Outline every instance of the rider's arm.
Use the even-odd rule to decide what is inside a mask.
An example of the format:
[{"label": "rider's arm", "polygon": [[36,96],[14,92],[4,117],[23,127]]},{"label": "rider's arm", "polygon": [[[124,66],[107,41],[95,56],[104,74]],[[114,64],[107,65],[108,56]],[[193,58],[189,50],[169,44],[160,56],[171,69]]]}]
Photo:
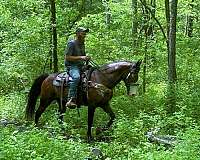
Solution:
[{"label": "rider's arm", "polygon": [[65,59],[68,61],[81,61],[79,60],[85,61],[89,59],[89,57],[87,56],[75,56],[65,55]]},{"label": "rider's arm", "polygon": [[77,51],[75,49],[75,45],[74,41],[69,41],[71,42],[68,42],[65,52],[65,60],[70,61],[74,61],[72,62],[77,61],[86,61],[90,59],[90,57],[88,56],[79,56],[73,52]]}]

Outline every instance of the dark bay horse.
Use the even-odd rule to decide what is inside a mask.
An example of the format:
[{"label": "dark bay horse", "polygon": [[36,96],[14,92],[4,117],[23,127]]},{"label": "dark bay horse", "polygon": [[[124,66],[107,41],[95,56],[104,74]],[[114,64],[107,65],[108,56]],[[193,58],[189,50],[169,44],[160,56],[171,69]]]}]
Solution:
[{"label": "dark bay horse", "polygon": [[[82,96],[78,92],[78,96],[77,105],[79,106],[83,105],[88,106],[88,129],[87,134],[89,142],[92,138],[91,131],[91,126],[92,128],[94,114],[96,107],[100,107],[111,117],[106,127],[108,128],[112,125],[115,115],[110,107],[109,102],[111,100],[113,93],[112,89],[121,81],[125,81],[124,82],[127,88],[132,84],[136,83],[138,80],[138,75],[140,68],[141,60],[136,62],[122,61],[114,62],[104,65],[103,66],[93,70],[90,77],[89,81],[94,83],[94,85],[88,89],[87,96]],[[66,86],[61,93],[61,87],[57,87],[53,85],[53,81],[58,74],[56,73],[52,74],[43,74],[38,77],[34,82],[30,90],[28,97],[28,102],[26,108],[26,118],[30,120],[33,119],[34,113],[35,115],[35,122],[37,126],[39,119],[41,115],[54,99],[58,102],[60,115],[60,119],[63,120],[63,114],[66,110],[66,107],[61,106],[65,106],[66,102],[65,98],[62,99],[62,102],[60,99],[62,93],[64,97],[67,97],[68,88]],[[40,103],[39,107],[35,113],[35,107],[37,99],[40,95]]]}]

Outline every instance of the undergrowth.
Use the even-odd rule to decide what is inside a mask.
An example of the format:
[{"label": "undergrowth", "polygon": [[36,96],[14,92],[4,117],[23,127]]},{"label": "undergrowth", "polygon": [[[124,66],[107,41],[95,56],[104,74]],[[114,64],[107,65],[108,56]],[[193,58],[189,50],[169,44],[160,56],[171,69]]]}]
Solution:
[{"label": "undergrowth", "polygon": [[[95,113],[95,117],[93,130],[93,134],[95,138],[94,142],[89,144],[86,139],[87,121],[87,108],[85,107],[80,109],[81,116],[79,118],[76,110],[68,110],[65,114],[65,121],[64,125],[65,131],[63,131],[58,123],[57,116],[57,104],[52,104],[43,114],[40,120],[41,127],[37,128],[32,124],[27,124],[24,119],[24,110],[26,102],[26,95],[23,93],[13,93],[6,96],[2,96],[0,99],[0,115],[1,119],[0,132],[0,159],[4,160],[25,159],[53,159],[57,160],[62,159],[74,159],[81,160],[88,157],[96,158],[91,151],[92,148],[99,148],[103,154],[104,159],[136,159],[140,160],[149,159],[164,159],[168,160],[175,159],[179,160],[187,158],[192,160],[199,159],[200,136],[199,128],[195,122],[180,111],[169,117],[165,116],[165,112],[163,110],[164,106],[154,106],[156,109],[150,106],[157,104],[151,99],[146,97],[146,99],[142,96],[135,97],[134,99],[123,96],[114,97],[111,103],[113,109],[117,117],[111,129],[97,135],[95,130],[100,126],[105,125],[108,119],[107,115],[99,108]],[[160,128],[159,134],[166,135],[170,133],[177,137],[177,142],[175,146],[167,147],[164,145],[150,142],[145,135],[149,130],[159,128]],[[140,100],[143,99],[143,104],[145,104],[146,108],[139,105]],[[172,126],[176,128],[171,133],[169,130]],[[16,122],[8,124],[3,123],[3,120],[9,122]],[[149,105],[152,109],[147,109]]]}]

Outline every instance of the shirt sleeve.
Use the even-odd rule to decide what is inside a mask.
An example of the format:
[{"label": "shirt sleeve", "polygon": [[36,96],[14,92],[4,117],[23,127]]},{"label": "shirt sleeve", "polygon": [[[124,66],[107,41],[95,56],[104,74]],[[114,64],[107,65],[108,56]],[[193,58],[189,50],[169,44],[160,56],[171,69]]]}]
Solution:
[{"label": "shirt sleeve", "polygon": [[65,55],[67,55],[72,56],[74,51],[74,45],[73,41],[69,41],[67,44],[66,48],[65,49]]}]

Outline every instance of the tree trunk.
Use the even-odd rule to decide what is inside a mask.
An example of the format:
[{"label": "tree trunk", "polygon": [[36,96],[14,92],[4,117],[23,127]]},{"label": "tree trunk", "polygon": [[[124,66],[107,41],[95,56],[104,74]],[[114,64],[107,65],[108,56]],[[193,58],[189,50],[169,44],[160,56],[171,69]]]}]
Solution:
[{"label": "tree trunk", "polygon": [[137,49],[137,39],[138,35],[137,34],[138,24],[137,9],[137,0],[132,0],[132,14],[133,12],[132,19],[132,30],[133,44],[133,49],[134,51],[136,47]]},{"label": "tree trunk", "polygon": [[148,36],[145,31],[145,46],[144,53],[143,68],[143,83],[142,81],[143,85],[142,84],[143,88],[143,93],[147,92],[146,91],[146,79],[147,65],[147,57],[148,53],[147,55],[148,51],[148,41],[147,43],[148,39]]},{"label": "tree trunk", "polygon": [[103,4],[105,7],[105,22],[107,26],[108,28],[111,22],[111,16],[109,4],[109,0],[103,0]]},{"label": "tree trunk", "polygon": [[[150,18],[150,22],[153,18],[154,17],[156,16],[156,0],[151,0],[151,9],[150,13],[151,11]],[[154,25],[151,23],[149,26],[148,31],[148,35],[152,37],[154,36]]]},{"label": "tree trunk", "polygon": [[194,19],[192,14],[193,8],[193,4],[194,0],[192,0],[192,3],[190,4],[191,10],[190,12],[192,13],[188,13],[186,16],[186,24],[185,31],[185,35],[189,37],[192,37],[193,27],[193,19]]},{"label": "tree trunk", "polygon": [[145,38],[144,42],[145,41],[144,53],[143,68],[143,93],[147,92],[146,91],[146,78],[147,72],[146,74],[147,70],[147,64],[148,58],[147,60],[148,52],[148,42],[149,32],[148,32],[150,27],[149,23],[150,19],[151,15],[150,17],[150,12],[151,12],[147,7],[146,8],[147,4],[146,0],[141,1],[143,2],[143,13],[144,19],[143,17],[144,29],[143,27],[144,31]]},{"label": "tree trunk", "polygon": [[52,49],[53,51],[52,43],[53,45],[52,34],[52,30],[49,31],[51,31],[50,34],[51,32],[50,41],[50,45],[49,56],[50,56],[49,63],[49,67],[51,71],[53,68],[53,54]]},{"label": "tree trunk", "polygon": [[56,13],[55,0],[50,0],[50,4],[51,18],[51,22],[52,38],[52,52],[53,62],[53,66],[54,72],[58,72],[58,65],[57,50],[57,39],[56,24]]},{"label": "tree trunk", "polygon": [[178,0],[173,0],[171,1],[170,10],[170,16],[169,33],[169,42],[168,67],[168,79],[169,85],[168,90],[169,88],[168,97],[168,113],[174,113],[176,109],[176,89],[175,85],[176,79],[177,78],[176,75],[176,28],[177,10],[177,6]]},{"label": "tree trunk", "polygon": [[168,67],[169,65],[168,77],[169,81],[174,82],[176,81],[176,63],[175,65],[176,59],[176,27],[177,11],[177,1],[179,0],[172,0],[172,3],[170,8],[171,8],[170,20],[169,37],[169,62]]},{"label": "tree trunk", "polygon": [[169,63],[169,31],[170,17],[170,11],[169,4],[169,0],[165,0],[165,14],[166,18],[167,30],[167,37],[166,41],[167,45],[166,43],[167,47],[168,59],[168,65]]},{"label": "tree trunk", "polygon": [[169,4],[169,0],[165,0],[165,14],[167,25],[167,36],[169,40],[169,30],[170,16],[170,11]]}]

